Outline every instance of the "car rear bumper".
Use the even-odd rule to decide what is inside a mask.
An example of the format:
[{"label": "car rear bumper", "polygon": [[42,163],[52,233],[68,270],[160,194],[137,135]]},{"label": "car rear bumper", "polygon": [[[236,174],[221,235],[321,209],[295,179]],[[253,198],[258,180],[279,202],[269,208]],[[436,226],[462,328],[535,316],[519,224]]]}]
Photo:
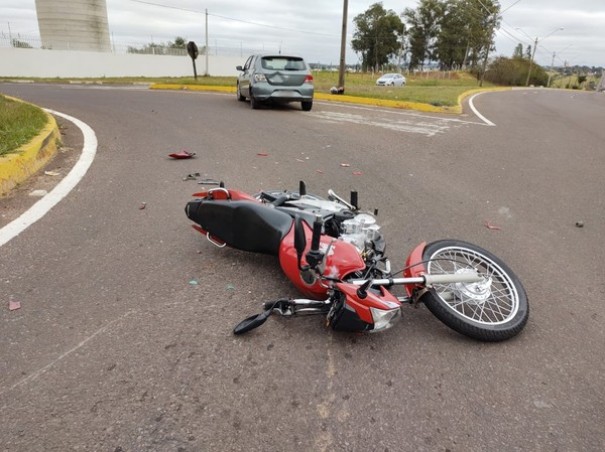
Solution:
[{"label": "car rear bumper", "polygon": [[262,83],[260,84],[256,84],[251,87],[251,92],[255,99],[260,101],[273,100],[285,102],[296,101],[311,101],[313,98],[314,89],[312,85],[307,86],[305,85],[297,87],[278,87]]}]

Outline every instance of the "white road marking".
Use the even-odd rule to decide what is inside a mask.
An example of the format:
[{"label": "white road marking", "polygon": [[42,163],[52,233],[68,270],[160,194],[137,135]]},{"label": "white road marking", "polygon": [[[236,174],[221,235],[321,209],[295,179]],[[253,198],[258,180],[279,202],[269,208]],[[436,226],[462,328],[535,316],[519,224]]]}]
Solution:
[{"label": "white road marking", "polygon": [[45,215],[69,193],[79,182],[84,176],[93,162],[97,149],[97,139],[93,129],[83,122],[75,118],[65,114],[47,109],[45,110],[54,115],[59,116],[74,123],[82,131],[84,138],[84,144],[81,156],[78,161],[66,177],[50,192],[19,217],[0,229],[0,247],[7,243]]},{"label": "white road marking", "polygon": [[478,93],[474,95],[469,99],[469,105],[471,109],[477,117],[487,124],[489,126],[495,126],[497,125],[490,121],[481,114],[475,107],[473,102],[474,98],[484,93]]},{"label": "white road marking", "polygon": [[385,118],[377,119],[371,119],[366,116],[355,114],[325,111],[321,111],[314,114],[315,117],[330,122],[346,122],[356,124],[372,126],[402,132],[423,134],[430,137],[446,131],[450,127],[445,124],[439,124],[438,121],[430,122],[426,120],[420,121],[406,120]]},{"label": "white road marking", "polygon": [[82,347],[98,335],[103,333],[119,321],[125,318],[133,313],[133,311],[129,311],[124,314],[116,319],[115,319],[99,329],[91,335],[83,340],[72,348],[63,353],[49,363],[27,376],[18,381],[14,384],[6,389],[0,391],[0,396],[12,391],[18,387],[23,385],[31,381],[35,380],[56,364]]}]

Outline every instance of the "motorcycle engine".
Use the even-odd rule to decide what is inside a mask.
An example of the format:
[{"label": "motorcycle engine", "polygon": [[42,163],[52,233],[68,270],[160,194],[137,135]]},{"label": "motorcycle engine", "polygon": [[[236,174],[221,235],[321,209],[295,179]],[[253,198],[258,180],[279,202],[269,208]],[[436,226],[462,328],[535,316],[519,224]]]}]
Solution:
[{"label": "motorcycle engine", "polygon": [[344,221],[341,224],[341,236],[342,240],[352,244],[357,248],[360,253],[365,252],[367,242],[373,243],[378,238],[380,226],[377,225],[375,217],[367,213],[359,213],[352,218]]}]

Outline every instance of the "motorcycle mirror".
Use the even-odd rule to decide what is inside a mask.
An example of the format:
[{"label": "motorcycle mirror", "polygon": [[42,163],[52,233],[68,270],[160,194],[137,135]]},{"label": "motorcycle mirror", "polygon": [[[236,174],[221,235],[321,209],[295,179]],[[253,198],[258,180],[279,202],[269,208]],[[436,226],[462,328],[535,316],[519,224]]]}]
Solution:
[{"label": "motorcycle mirror", "polygon": [[299,193],[301,197],[307,194],[306,187],[306,186],[305,182],[301,180],[300,182],[299,180]]},{"label": "motorcycle mirror", "polygon": [[241,322],[235,327],[233,331],[235,335],[240,335],[245,333],[262,325],[272,313],[272,310],[267,310],[261,313],[247,318]]},{"label": "motorcycle mirror", "polygon": [[294,240],[294,246],[297,254],[298,264],[299,269],[301,269],[301,261],[306,245],[306,237],[301,217],[297,217],[295,221]]}]

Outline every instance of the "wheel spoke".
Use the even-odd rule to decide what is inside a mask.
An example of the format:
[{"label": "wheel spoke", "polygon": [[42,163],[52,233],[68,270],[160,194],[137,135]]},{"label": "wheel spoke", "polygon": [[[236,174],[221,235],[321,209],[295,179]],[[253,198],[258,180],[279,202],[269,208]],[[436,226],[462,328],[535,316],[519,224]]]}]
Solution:
[{"label": "wheel spoke", "polygon": [[518,296],[512,282],[507,274],[493,261],[479,252],[468,248],[458,247],[451,247],[440,250],[432,256],[428,266],[429,273],[436,274],[446,274],[455,273],[463,269],[473,269],[491,282],[489,289],[490,293],[484,298],[480,295],[468,293],[457,284],[435,286],[437,294],[450,293],[454,295],[452,300],[443,300],[448,307],[464,317],[480,323],[489,324],[495,324],[507,321],[515,314],[518,304]]}]

